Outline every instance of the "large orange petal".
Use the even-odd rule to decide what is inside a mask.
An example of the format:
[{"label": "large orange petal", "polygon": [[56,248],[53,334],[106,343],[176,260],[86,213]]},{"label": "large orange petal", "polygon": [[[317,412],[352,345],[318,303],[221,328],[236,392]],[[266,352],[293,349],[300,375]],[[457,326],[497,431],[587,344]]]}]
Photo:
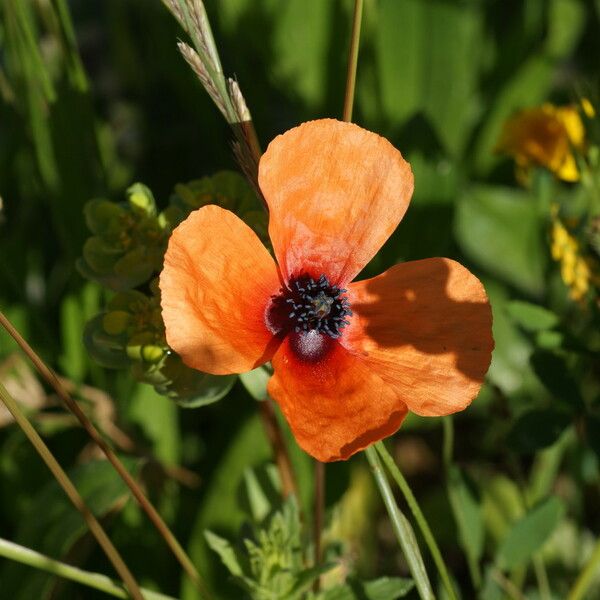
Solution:
[{"label": "large orange petal", "polygon": [[[303,344],[301,336],[289,335],[276,352],[272,361],[275,372],[268,385],[269,394],[278,402],[290,426],[299,445],[308,453],[323,462],[346,459],[369,445],[394,433],[400,426],[408,411],[393,388],[389,386],[357,356],[345,349],[336,341],[326,336],[322,338],[326,346],[322,354],[313,361],[302,359],[302,352],[298,352],[297,344]],[[309,338],[319,334],[309,333]]]},{"label": "large orange petal", "polygon": [[280,283],[276,265],[266,249],[252,230],[230,211],[211,205],[195,211],[175,229],[170,239],[160,280],[161,300],[168,344],[179,354],[188,366],[212,374],[242,373],[269,360],[278,344],[265,324],[265,310],[271,296],[279,291]]},{"label": "large orange petal", "polygon": [[269,232],[282,273],[286,279],[302,271],[315,275],[326,274],[334,285],[343,285],[352,280],[375,254],[397,226],[407,209],[413,190],[413,176],[410,166],[386,139],[353,124],[327,119],[305,123],[279,136],[272,141],[259,162],[259,183],[270,209]]},{"label": "large orange petal", "polygon": [[343,343],[364,355],[365,362],[380,375],[383,380],[395,390],[411,411],[424,416],[446,415],[464,409],[477,396],[490,363],[493,346],[491,331],[492,319],[490,306],[484,289],[479,280],[460,264],[449,259],[435,258],[396,265],[378,277],[350,284],[348,295],[354,315],[343,337]]}]

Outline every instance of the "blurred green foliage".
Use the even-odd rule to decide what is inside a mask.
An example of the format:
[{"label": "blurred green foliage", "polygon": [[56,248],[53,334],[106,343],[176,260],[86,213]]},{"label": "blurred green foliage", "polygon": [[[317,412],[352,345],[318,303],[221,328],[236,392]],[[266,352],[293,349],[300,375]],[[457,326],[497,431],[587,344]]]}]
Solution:
[{"label": "blurred green foliage", "polygon": [[[546,574],[556,598],[563,598],[589,556],[599,532],[600,387],[598,307],[590,292],[586,307],[571,300],[551,254],[551,203],[560,205],[560,217],[590,256],[598,256],[598,174],[598,155],[589,150],[588,178],[573,186],[558,183],[548,171],[536,170],[527,188],[516,185],[512,163],[494,152],[504,121],[516,110],[549,100],[564,104],[586,96],[599,108],[600,4],[591,0],[366,0],[358,73],[355,121],[389,138],[412,163],[416,193],[406,218],[363,275],[372,275],[398,261],[444,255],[460,259],[482,278],[492,302],[496,349],[486,385],[469,411],[456,417],[452,464],[446,470],[442,460],[444,438],[441,421],[410,417],[394,440],[400,465],[410,479],[464,598],[502,599],[505,580],[534,599]],[[218,557],[206,546],[205,529],[229,541],[237,538],[247,513],[248,468],[262,468],[272,457],[251,395],[234,378],[216,379],[189,371],[167,349],[158,313],[156,279],[169,230],[191,210],[210,200],[236,210],[264,237],[266,223],[254,196],[241,177],[217,172],[234,169],[227,128],[175,48],[180,31],[159,1],[1,0],[0,11],[0,307],[48,362],[67,378],[80,403],[120,451],[131,456],[134,469],[220,599],[241,597]],[[341,114],[352,3],[348,0],[213,0],[206,3],[226,71],[239,79],[263,146],[277,134],[304,120]],[[106,517],[112,536],[142,584],[189,600],[197,596],[137,507],[125,501],[121,484],[103,462],[93,461],[87,439],[26,367],[14,362],[14,344],[0,332],[0,376],[24,405],[63,465],[74,473],[97,513]],[[2,535],[93,570],[111,572],[105,559],[89,540],[20,432],[7,420],[0,419],[0,529]],[[337,529],[339,582],[407,574],[383,517],[373,511],[358,548]],[[327,508],[333,522],[357,522],[374,490],[353,483],[355,460],[328,466]],[[49,598],[56,580],[18,565],[0,562],[0,583],[15,597]],[[311,462],[297,449],[292,450],[302,494],[298,508],[310,525]],[[60,597],[101,597],[75,585],[60,582]],[[193,404],[228,396],[197,411],[181,411],[166,395]],[[274,523],[264,514],[255,520],[254,540]],[[600,143],[597,120],[585,121],[591,145]],[[372,561],[359,557],[361,549],[370,548]],[[598,577],[589,597],[600,594]]]}]

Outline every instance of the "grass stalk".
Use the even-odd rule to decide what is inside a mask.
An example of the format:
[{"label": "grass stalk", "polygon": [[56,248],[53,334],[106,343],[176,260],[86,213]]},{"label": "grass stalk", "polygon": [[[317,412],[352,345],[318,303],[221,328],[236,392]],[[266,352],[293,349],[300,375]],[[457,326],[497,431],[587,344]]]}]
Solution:
[{"label": "grass stalk", "polygon": [[94,536],[119,575],[122,579],[129,593],[134,600],[144,600],[138,584],[119,553],[98,521],[86,504],[65,472],[56,460],[42,439],[21,410],[17,403],[0,382],[0,397],[5,405],[49,469],[72,503],[82,515],[91,532]]},{"label": "grass stalk", "polygon": [[382,441],[379,441],[374,445],[376,449],[388,470],[397,484],[407,503],[417,523],[437,568],[448,597],[450,600],[457,600],[457,596],[444,560],[427,521],[407,481],[398,467]]},{"label": "grass stalk", "polygon": [[197,570],[188,556],[158,512],[146,497],[141,488],[106,442],[99,432],[80,407],[70,396],[56,375],[42,360],[14,327],[4,314],[0,310],[0,323],[16,342],[31,361],[40,374],[53,388],[65,406],[78,420],[82,426],[102,451],[128,487],[135,498],[148,517],[203,597],[208,599],[209,595]]},{"label": "grass stalk", "polygon": [[[102,574],[86,571],[66,563],[56,560],[36,551],[4,539],[0,538],[0,557],[8,559],[35,568],[100,591],[115,597],[125,599],[129,597],[122,584]],[[145,600],[176,600],[172,597],[157,592],[140,588]]]},{"label": "grass stalk", "polygon": [[343,111],[343,120],[349,122],[352,120],[355,90],[356,76],[358,57],[360,39],[363,5],[363,0],[355,0],[354,7],[352,29],[349,53]]},{"label": "grass stalk", "polygon": [[399,508],[397,504],[379,458],[378,452],[373,445],[364,450],[371,467],[376,483],[385,505],[398,541],[402,549],[415,583],[421,600],[434,600],[434,596],[418,545],[410,524]]}]

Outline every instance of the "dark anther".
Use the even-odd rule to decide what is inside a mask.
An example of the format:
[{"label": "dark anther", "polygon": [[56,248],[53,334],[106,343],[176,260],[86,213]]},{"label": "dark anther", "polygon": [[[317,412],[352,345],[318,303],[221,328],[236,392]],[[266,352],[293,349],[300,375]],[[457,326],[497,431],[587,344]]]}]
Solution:
[{"label": "dark anther", "polygon": [[316,280],[307,275],[301,275],[292,279],[286,287],[282,288],[279,295],[274,296],[267,318],[269,325],[275,333],[282,335],[293,332],[298,333],[307,333],[313,331],[335,338],[341,337],[341,330],[350,323],[346,318],[352,315],[348,299],[344,295],[347,291],[331,284],[326,276],[322,275]]}]

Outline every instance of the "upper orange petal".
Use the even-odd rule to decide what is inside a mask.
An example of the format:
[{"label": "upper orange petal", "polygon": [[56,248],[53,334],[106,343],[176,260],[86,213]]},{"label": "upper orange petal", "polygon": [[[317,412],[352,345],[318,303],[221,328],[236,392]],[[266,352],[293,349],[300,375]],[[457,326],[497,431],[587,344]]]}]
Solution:
[{"label": "upper orange petal", "polygon": [[276,265],[266,249],[252,230],[230,211],[211,205],[195,211],[175,229],[169,241],[160,282],[162,311],[168,345],[179,354],[188,366],[212,374],[241,373],[252,369],[270,359],[278,343],[265,325],[265,310],[271,296],[279,291],[280,283]]},{"label": "upper orange petal", "polygon": [[350,284],[348,295],[354,315],[342,339],[347,346],[363,353],[365,362],[395,391],[412,412],[425,416],[447,415],[464,409],[477,396],[490,363],[493,341],[491,332],[492,318],[488,298],[480,281],[463,266],[449,259],[435,258],[396,265],[378,277]]},{"label": "upper orange petal", "polygon": [[369,445],[394,433],[400,426],[407,412],[406,407],[392,388],[358,356],[351,353],[330,337],[323,335],[321,339],[325,346],[322,355],[313,361],[302,359],[295,347],[297,343],[311,343],[311,336],[319,336],[313,332],[304,337],[288,335],[272,359],[274,374],[269,382],[268,389],[270,396],[278,402],[299,445],[308,453],[322,462],[346,459]]},{"label": "upper orange petal", "polygon": [[375,254],[397,226],[407,209],[413,190],[413,176],[410,166],[387,140],[354,124],[325,119],[305,123],[275,138],[269,145],[259,164],[259,183],[270,210],[269,232],[283,276],[288,281],[293,274],[305,272],[315,275],[326,274],[334,285],[343,285],[352,280]]}]

